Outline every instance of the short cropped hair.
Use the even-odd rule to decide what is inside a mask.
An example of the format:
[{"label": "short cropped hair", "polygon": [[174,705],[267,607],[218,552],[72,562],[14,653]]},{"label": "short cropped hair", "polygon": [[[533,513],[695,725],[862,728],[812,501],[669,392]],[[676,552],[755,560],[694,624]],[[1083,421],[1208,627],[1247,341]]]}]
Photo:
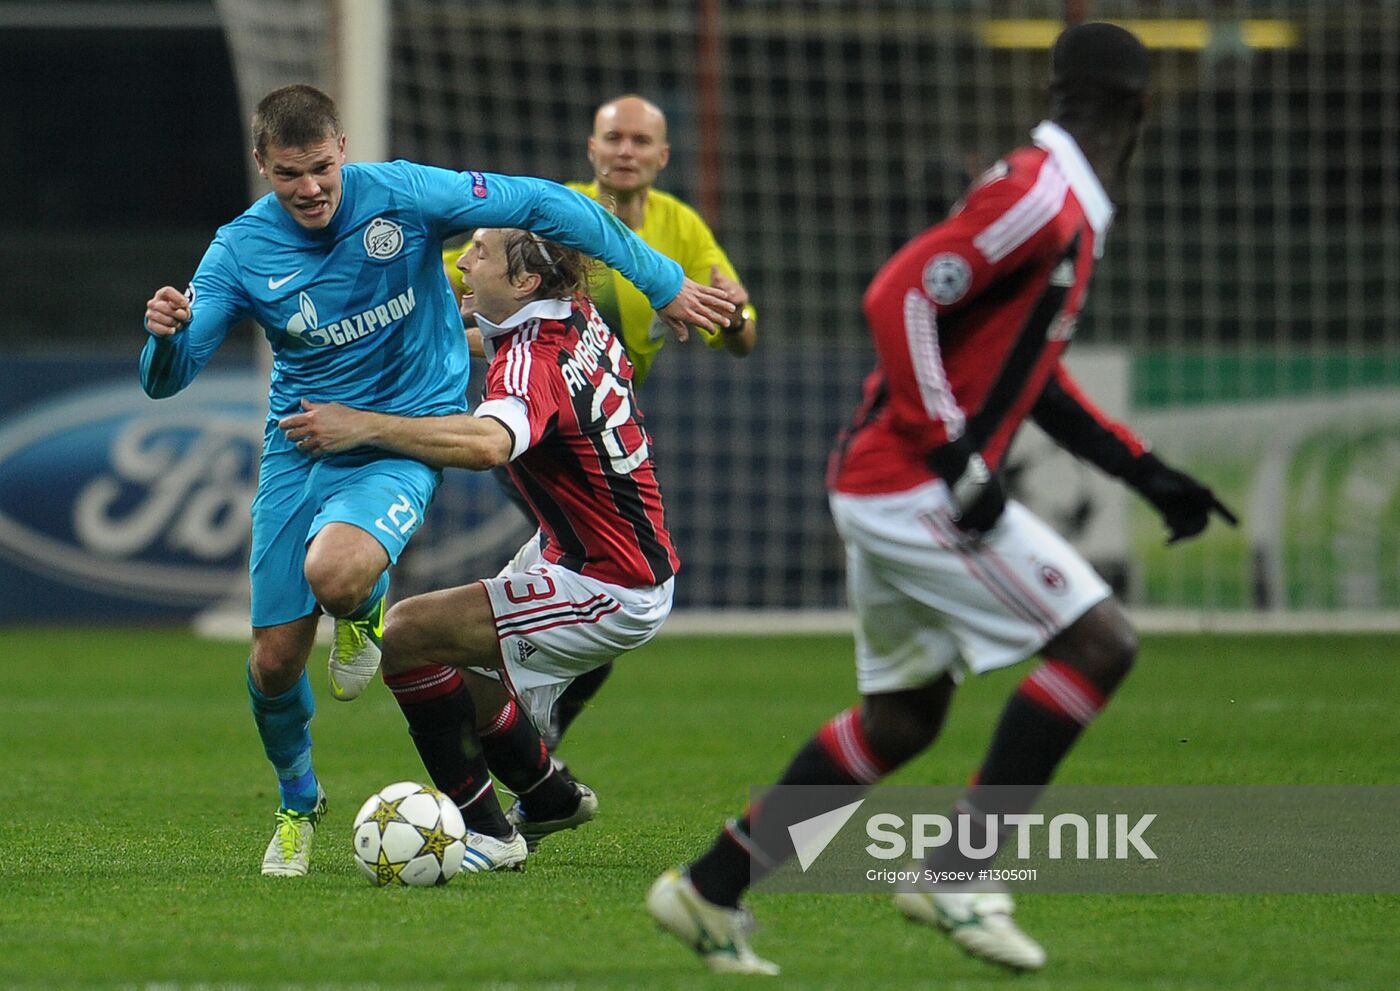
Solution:
[{"label": "short cropped hair", "polygon": [[1050,79],[1052,86],[1080,83],[1096,84],[1104,88],[1140,95],[1147,90],[1150,78],[1150,68],[1147,50],[1141,41],[1128,30],[1108,22],[1089,22],[1071,26],[1061,33],[1051,50]]},{"label": "short cropped hair", "polygon": [[550,241],[530,232],[518,229],[506,229],[502,240],[508,279],[514,280],[523,274],[532,273],[540,276],[541,282],[534,296],[540,299],[570,298],[585,291],[594,265],[593,260],[575,249]]},{"label": "short cropped hair", "polygon": [[252,134],[258,155],[265,155],[270,146],[289,148],[306,148],[330,138],[338,138],[342,132],[337,109],[333,100],[317,88],[304,84],[293,84],[273,91],[261,100],[252,118]]},{"label": "short cropped hair", "polygon": [[1119,26],[1103,22],[1090,22],[1068,28],[1060,35],[1051,51],[1049,95],[1051,118],[1109,125],[1132,125],[1141,120],[1150,79],[1150,68],[1147,50],[1136,36]]}]

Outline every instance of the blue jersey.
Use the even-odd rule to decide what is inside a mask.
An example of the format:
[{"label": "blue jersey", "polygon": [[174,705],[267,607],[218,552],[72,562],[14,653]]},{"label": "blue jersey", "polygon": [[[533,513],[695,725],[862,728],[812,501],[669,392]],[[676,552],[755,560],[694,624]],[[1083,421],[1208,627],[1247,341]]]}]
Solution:
[{"label": "blue jersey", "polygon": [[[579,249],[624,272],[659,307],[679,293],[683,277],[679,266],[648,248],[623,223],[587,198],[546,180],[447,170],[400,161],[343,166],[342,199],[328,227],[316,231],[300,227],[270,193],[218,231],[190,283],[190,323],[171,337],[150,336],[141,354],[140,373],[145,392],[157,399],[175,394],[192,380],[235,324],[250,316],[262,326],[274,353],[269,399],[271,421],[298,411],[301,398],[402,415],[432,415],[463,411],[470,361],[460,315],[441,264],[442,241],[478,227],[524,228]],[[292,447],[277,429],[267,430],[268,445]]]}]

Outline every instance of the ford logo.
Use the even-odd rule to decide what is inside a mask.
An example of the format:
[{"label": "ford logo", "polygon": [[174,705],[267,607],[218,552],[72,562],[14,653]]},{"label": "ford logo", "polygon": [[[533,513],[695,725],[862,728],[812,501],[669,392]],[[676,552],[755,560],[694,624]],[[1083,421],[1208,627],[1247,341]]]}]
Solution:
[{"label": "ford logo", "polygon": [[153,402],[131,381],[86,390],[36,406],[0,423],[0,553],[32,572],[106,594],[169,605],[199,605],[225,597],[245,577],[251,507],[266,415],[265,382],[255,374],[209,373],[177,397]]}]

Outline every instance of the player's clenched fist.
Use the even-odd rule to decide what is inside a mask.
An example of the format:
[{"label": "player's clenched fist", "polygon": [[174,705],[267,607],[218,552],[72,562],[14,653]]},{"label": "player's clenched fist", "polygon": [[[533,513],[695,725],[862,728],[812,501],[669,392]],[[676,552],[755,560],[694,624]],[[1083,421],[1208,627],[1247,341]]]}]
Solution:
[{"label": "player's clenched fist", "polygon": [[158,290],[147,303],[144,321],[148,331],[158,336],[170,336],[180,330],[191,318],[189,302],[185,294],[170,286],[165,286]]}]

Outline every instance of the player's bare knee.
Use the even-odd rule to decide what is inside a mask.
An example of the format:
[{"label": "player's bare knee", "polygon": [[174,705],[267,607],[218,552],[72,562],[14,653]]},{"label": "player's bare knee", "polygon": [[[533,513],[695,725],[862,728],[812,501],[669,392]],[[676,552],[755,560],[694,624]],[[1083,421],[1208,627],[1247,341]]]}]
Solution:
[{"label": "player's bare knee", "polygon": [[319,605],[331,616],[340,617],[348,615],[363,603],[373,589],[373,582],[366,582],[357,576],[320,558],[315,561],[309,556],[303,572]]},{"label": "player's bare knee", "polygon": [[[473,700],[475,712],[475,727],[479,734],[487,735],[499,729],[503,722],[506,705],[510,700],[503,690],[496,692],[487,689],[479,681],[468,681],[468,688]],[[516,718],[527,718],[522,709]]]},{"label": "player's bare knee", "polygon": [[1122,610],[1115,606],[1101,612],[1101,622],[1096,626],[1092,650],[1094,667],[1110,682],[1115,684],[1129,673],[1137,656],[1139,645],[1136,631]]},{"label": "player's bare knee", "polygon": [[351,613],[363,604],[373,590],[384,563],[373,556],[361,553],[362,548],[354,540],[334,539],[337,532],[327,528],[314,539],[308,548],[303,568],[303,574],[322,609],[332,616],[342,617]]},{"label": "player's bare knee", "polygon": [[280,695],[292,687],[300,677],[305,668],[305,655],[283,643],[261,642],[255,639],[250,654],[249,662],[254,683],[260,691],[269,696]]},{"label": "player's bare knee", "polygon": [[1130,671],[1138,653],[1138,640],[1135,630],[1116,600],[1108,599],[1093,608],[1047,645],[1045,655],[1076,668],[1104,691],[1111,692]]},{"label": "player's bare knee", "polygon": [[926,690],[865,696],[862,704],[861,727],[873,752],[891,770],[916,756],[932,744],[941,727],[942,706],[930,706]]},{"label": "player's bare knee", "polygon": [[249,663],[253,676],[254,681],[260,688],[266,680],[278,678],[287,667],[285,659],[272,650],[264,648],[260,648],[255,644],[250,654]]},{"label": "player's bare knee", "polygon": [[384,619],[384,626],[381,638],[382,666],[391,673],[399,673],[421,662],[415,660],[421,652],[420,623],[415,622],[415,615],[420,612],[414,599],[410,598],[397,603],[388,609]]},{"label": "player's bare knee", "polygon": [[1135,629],[1126,620],[1114,630],[1111,644],[1108,648],[1110,668],[1118,674],[1120,679],[1128,674],[1135,663],[1139,649],[1139,640]]},{"label": "player's bare knee", "polygon": [[1119,621],[1104,623],[1096,626],[1092,637],[1083,642],[1077,656],[1069,660],[1105,692],[1112,692],[1129,673],[1135,661],[1138,651],[1138,640],[1135,630],[1120,613]]}]

